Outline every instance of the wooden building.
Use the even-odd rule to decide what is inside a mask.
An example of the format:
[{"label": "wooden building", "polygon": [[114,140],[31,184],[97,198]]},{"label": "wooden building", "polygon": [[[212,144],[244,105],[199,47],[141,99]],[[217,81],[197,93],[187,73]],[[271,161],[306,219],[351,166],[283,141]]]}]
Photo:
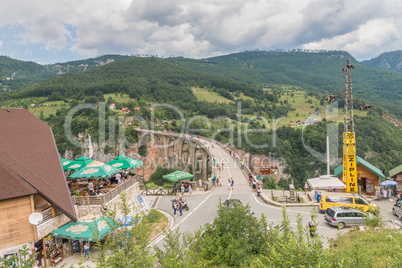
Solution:
[{"label": "wooden building", "polygon": [[[358,156],[356,157],[357,170],[358,184],[361,194],[372,195],[376,195],[376,186],[379,186],[381,180],[385,180],[386,178],[382,172],[376,167],[371,164]],[[334,176],[339,178],[342,182],[346,184],[346,182],[343,178],[343,165],[340,165],[335,169]]]},{"label": "wooden building", "polygon": [[395,190],[400,193],[402,193],[402,164],[390,170],[389,173],[390,178],[391,178],[397,182],[396,188]]},{"label": "wooden building", "polygon": [[[25,245],[30,249],[36,246],[39,252],[43,238],[48,236],[50,232],[56,229],[71,220],[76,221],[76,216],[71,197],[57,150],[51,128],[25,109],[0,109],[0,220],[0,257],[15,253]],[[42,213],[43,221],[37,225],[32,225],[28,220],[30,215],[35,212]]]}]

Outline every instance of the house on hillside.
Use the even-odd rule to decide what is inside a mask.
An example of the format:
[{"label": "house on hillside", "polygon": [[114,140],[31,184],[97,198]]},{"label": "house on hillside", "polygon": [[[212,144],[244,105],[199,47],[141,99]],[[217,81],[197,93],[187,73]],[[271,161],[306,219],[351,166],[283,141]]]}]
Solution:
[{"label": "house on hillside", "polygon": [[135,111],[139,111],[140,109],[140,107],[135,107],[134,109]]},{"label": "house on hillside", "polygon": [[116,109],[116,107],[115,103],[111,103],[109,106],[109,109],[114,110]]},{"label": "house on hillside", "polygon": [[391,178],[397,182],[396,189],[397,192],[402,193],[402,164],[390,170],[389,173],[390,178]]},{"label": "house on hillside", "polygon": [[[69,188],[66,181],[51,128],[26,109],[0,109],[0,180],[1,184],[0,191],[0,229],[0,257],[16,253],[25,245],[30,249],[37,248],[37,259],[44,265],[44,253],[47,252],[48,262],[61,260],[61,252],[50,246],[50,233],[68,222],[77,220],[76,213],[72,201]],[[61,239],[57,242],[64,243]]]},{"label": "house on hillside", "polygon": [[304,125],[311,125],[315,122],[314,121],[313,117],[307,117],[304,122]]},{"label": "house on hillside", "polygon": [[121,111],[121,112],[126,114],[130,112],[129,108],[123,108]]},{"label": "house on hillside", "polygon": [[[358,156],[356,156],[357,171],[358,183],[359,188],[361,193],[374,196],[376,193],[376,186],[379,186],[381,180],[387,180],[381,170],[371,164],[362,158]],[[340,165],[335,169],[334,176],[339,178],[342,182],[346,184],[346,182],[343,178],[343,165]]]}]

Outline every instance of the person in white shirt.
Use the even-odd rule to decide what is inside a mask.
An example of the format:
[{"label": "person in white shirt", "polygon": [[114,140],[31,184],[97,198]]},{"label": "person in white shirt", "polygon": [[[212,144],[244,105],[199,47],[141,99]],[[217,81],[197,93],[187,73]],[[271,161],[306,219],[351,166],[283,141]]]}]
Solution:
[{"label": "person in white shirt", "polygon": [[117,183],[122,183],[121,178],[121,174],[119,173],[118,172],[115,176]]},{"label": "person in white shirt", "polygon": [[94,191],[94,185],[92,181],[89,181],[88,186],[89,191],[92,192]]}]

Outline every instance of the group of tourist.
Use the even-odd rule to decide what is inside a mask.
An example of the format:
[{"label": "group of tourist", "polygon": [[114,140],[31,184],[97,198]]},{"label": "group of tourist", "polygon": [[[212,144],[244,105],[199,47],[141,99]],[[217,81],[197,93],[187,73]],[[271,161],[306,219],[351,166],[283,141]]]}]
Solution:
[{"label": "group of tourist", "polygon": [[204,180],[200,179],[199,178],[198,184],[199,188],[204,190],[207,191],[210,189],[210,184],[209,180],[205,179]]},{"label": "group of tourist", "polygon": [[251,172],[250,174],[249,172],[249,183],[252,187],[254,192],[257,192],[257,196],[259,196],[261,192],[262,194],[263,185],[263,181],[261,180],[256,180]]},{"label": "group of tourist", "polygon": [[102,189],[107,188],[111,186],[111,184],[123,184],[128,177],[128,171],[125,171],[121,173],[116,173],[114,176],[109,179],[108,178],[104,179],[101,179],[97,181],[91,179],[88,183],[88,191],[89,191],[88,195],[91,196],[95,196],[104,195],[101,191]]}]

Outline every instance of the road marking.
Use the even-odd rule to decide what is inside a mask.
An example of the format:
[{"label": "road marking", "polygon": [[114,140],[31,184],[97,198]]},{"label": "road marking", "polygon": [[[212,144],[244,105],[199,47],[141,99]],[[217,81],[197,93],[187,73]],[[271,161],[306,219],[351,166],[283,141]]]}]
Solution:
[{"label": "road marking", "polygon": [[[229,176],[232,177],[232,176],[229,166],[225,166],[225,169],[226,167],[229,173]],[[216,149],[215,150],[217,154],[219,154],[220,157],[223,158],[222,154]]]},{"label": "road marking", "polygon": [[195,211],[211,196],[212,196],[212,193],[202,201],[199,205],[182,220],[171,229],[173,230],[175,229],[182,223]]},{"label": "road marking", "polygon": [[[174,230],[182,223],[195,211],[212,195],[212,193],[204,199],[197,207],[186,216],[177,224],[170,230]],[[162,236],[151,244],[148,246],[150,247],[158,243],[167,236],[165,235]]]}]

